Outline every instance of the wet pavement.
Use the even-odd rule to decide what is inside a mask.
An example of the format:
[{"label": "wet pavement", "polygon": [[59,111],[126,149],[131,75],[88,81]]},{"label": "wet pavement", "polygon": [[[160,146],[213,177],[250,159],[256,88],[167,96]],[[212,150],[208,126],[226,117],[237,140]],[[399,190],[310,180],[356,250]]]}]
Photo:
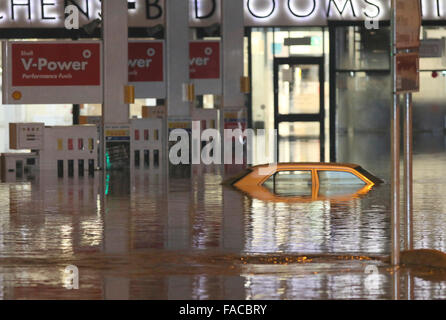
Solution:
[{"label": "wet pavement", "polygon": [[[446,298],[446,271],[430,269],[390,268],[387,259],[390,248],[389,149],[387,135],[359,135],[339,138],[338,161],[357,163],[388,182],[374,188],[365,196],[339,200],[325,200],[302,203],[269,203],[251,198],[230,187],[221,185],[221,181],[235,168],[207,166],[178,169],[168,177],[165,172],[119,172],[104,176],[99,173],[93,178],[60,179],[43,171],[34,181],[0,183],[0,298],[7,299],[367,299],[389,299],[396,298],[433,299]],[[443,179],[446,175],[446,137],[426,134],[416,137],[414,161],[414,248],[428,248],[446,251],[446,188]],[[79,289],[69,290],[69,279],[64,270],[69,264],[79,268]]]}]

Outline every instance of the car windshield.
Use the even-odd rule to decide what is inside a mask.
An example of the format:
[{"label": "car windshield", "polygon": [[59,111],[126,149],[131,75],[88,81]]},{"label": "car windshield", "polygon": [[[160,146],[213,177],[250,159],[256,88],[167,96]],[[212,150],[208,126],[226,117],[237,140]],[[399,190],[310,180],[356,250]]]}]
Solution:
[{"label": "car windshield", "polygon": [[381,183],[384,182],[380,179],[376,177],[369,172],[362,168],[363,167],[358,166],[354,168],[355,170],[367,178],[375,183]]},{"label": "car windshield", "polygon": [[247,169],[246,169],[237,174],[226,179],[221,183],[224,185],[232,185],[247,175],[253,171],[251,170],[253,169],[249,168]]}]

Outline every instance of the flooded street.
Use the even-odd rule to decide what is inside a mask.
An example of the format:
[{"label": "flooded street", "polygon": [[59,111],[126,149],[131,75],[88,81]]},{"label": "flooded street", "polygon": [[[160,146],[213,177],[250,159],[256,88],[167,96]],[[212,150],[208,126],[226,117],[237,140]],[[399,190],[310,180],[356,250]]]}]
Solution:
[{"label": "flooded street", "polygon": [[[386,136],[358,136],[341,138],[337,161],[357,163],[387,182],[363,196],[349,198],[297,203],[266,202],[251,198],[232,188],[220,184],[227,175],[222,167],[195,166],[188,170],[176,170],[169,179],[164,172],[134,172],[129,175],[124,172],[103,176],[98,172],[94,178],[61,179],[44,172],[32,182],[0,183],[0,298],[5,299],[335,299],[393,299],[397,290],[400,298],[431,299],[446,298],[446,275],[440,270],[391,269],[387,260],[390,248],[389,150]],[[446,187],[442,177],[446,176],[446,143],[445,136],[416,136],[414,162],[414,247],[446,251]],[[73,265],[79,269],[79,290],[69,290],[65,267]]]}]

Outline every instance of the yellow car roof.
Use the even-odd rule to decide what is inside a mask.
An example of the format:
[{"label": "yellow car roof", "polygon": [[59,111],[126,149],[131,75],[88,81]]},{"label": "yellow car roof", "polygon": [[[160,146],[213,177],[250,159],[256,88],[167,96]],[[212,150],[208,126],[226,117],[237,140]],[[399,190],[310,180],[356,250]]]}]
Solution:
[{"label": "yellow car roof", "polygon": [[284,167],[288,168],[294,166],[299,167],[303,167],[322,168],[320,167],[329,168],[327,167],[334,168],[339,168],[346,167],[355,169],[359,167],[361,167],[360,166],[356,164],[344,163],[336,163],[316,162],[291,162],[287,163],[267,164],[258,165],[250,167],[250,168],[254,169],[255,168],[264,167],[273,165],[277,165],[278,168],[282,168]]},{"label": "yellow car roof", "polygon": [[[310,162],[294,162],[292,163],[283,163],[258,165],[247,168],[238,174],[224,181],[223,184],[233,185],[239,190],[248,194],[255,198],[270,201],[291,202],[298,201],[302,201],[303,197],[283,197],[272,193],[263,186],[264,181],[277,172],[285,170],[323,170],[346,171],[351,172],[365,182],[365,186],[352,195],[353,197],[365,194],[376,184],[382,183],[383,181],[362,168],[360,165],[347,163],[332,163]],[[322,199],[319,195],[319,184],[317,176],[313,172],[312,195],[309,200]],[[258,172],[263,168],[267,171],[263,173]]]}]

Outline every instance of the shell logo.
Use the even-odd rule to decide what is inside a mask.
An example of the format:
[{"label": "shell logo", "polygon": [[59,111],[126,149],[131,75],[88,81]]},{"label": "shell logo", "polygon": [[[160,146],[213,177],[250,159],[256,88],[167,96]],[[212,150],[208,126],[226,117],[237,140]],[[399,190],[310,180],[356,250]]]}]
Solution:
[{"label": "shell logo", "polygon": [[21,100],[22,96],[22,93],[19,91],[14,91],[12,94],[12,98],[15,100]]}]

